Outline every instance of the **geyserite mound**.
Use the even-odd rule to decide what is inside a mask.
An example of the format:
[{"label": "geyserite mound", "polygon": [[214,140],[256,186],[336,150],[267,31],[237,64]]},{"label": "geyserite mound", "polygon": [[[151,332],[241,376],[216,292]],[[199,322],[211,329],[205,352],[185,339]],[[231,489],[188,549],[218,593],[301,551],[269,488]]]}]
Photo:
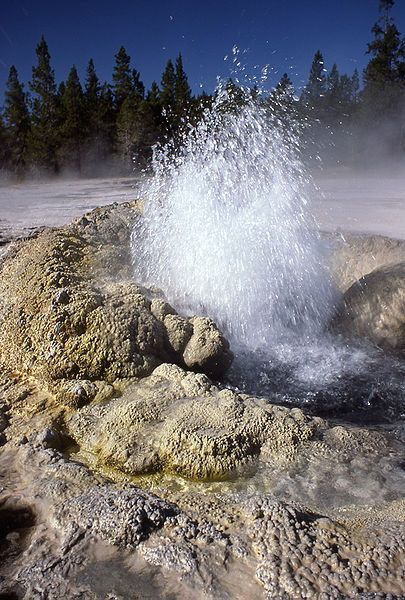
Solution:
[{"label": "geyserite mound", "polygon": [[211,320],[203,317],[183,318],[163,300],[160,291],[149,292],[129,280],[128,249],[132,210],[132,224],[137,216],[136,205],[125,205],[122,210],[99,210],[70,227],[42,232],[33,238],[18,244],[3,264],[0,281],[0,360],[7,369],[31,375],[48,388],[61,403],[77,406],[100,394],[106,395],[106,385],[148,375],[162,362],[173,362],[217,377],[230,365],[232,358],[228,343]]},{"label": "geyserite mound", "polygon": [[96,455],[100,465],[112,466],[130,475],[165,471],[191,478],[206,479],[229,476],[233,471],[261,453],[272,461],[271,454],[277,455],[277,459],[291,460],[301,445],[313,438],[318,429],[325,425],[321,419],[307,417],[299,410],[290,410],[272,405],[265,400],[237,394],[228,389],[220,390],[203,375],[187,372],[174,365],[160,365],[151,376],[127,389],[122,397],[105,402],[91,404],[72,415],[67,424],[69,432],[82,448]]}]

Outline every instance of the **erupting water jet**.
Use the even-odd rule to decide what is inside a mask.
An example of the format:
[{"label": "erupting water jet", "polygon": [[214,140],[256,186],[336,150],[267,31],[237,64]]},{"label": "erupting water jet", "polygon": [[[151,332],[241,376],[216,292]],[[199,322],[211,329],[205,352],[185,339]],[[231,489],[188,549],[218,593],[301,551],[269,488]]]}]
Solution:
[{"label": "erupting water jet", "polygon": [[307,176],[299,158],[298,137],[295,127],[286,125],[267,100],[245,98],[242,106],[230,108],[231,99],[225,85],[219,88],[212,108],[206,110],[198,125],[189,128],[179,149],[172,144],[156,149],[153,163],[155,176],[147,183],[145,214],[133,236],[133,253],[136,279],[147,285],[154,285],[163,289],[170,302],[180,309],[213,317],[228,335],[233,345],[242,345],[251,350],[270,346],[287,335],[304,337],[320,331],[329,317],[333,305],[334,293],[324,262],[325,247],[318,234],[316,224],[307,209]]}]

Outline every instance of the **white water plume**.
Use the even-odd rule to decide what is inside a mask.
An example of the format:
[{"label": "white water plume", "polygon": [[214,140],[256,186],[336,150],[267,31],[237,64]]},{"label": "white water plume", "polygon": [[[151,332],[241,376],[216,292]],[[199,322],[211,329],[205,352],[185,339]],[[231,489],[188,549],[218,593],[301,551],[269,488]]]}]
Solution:
[{"label": "white water plume", "polygon": [[319,332],[329,315],[333,302],[333,291],[324,262],[325,250],[317,232],[316,224],[307,210],[307,179],[298,155],[298,139],[293,126],[289,127],[276,111],[264,99],[245,101],[243,106],[231,109],[228,92],[224,88],[219,90],[212,108],[206,110],[198,125],[189,129],[179,150],[170,145],[156,150],[154,158],[154,176],[143,190],[146,197],[144,216],[133,235],[133,253],[136,280],[161,288],[175,307],[196,314],[205,314],[214,318],[235,344],[240,344],[251,349],[272,345],[289,334],[312,337]]}]

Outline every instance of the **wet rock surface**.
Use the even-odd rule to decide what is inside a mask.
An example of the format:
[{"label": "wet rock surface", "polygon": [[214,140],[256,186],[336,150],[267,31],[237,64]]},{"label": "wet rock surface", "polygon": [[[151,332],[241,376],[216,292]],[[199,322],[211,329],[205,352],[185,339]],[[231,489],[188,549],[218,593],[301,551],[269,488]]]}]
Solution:
[{"label": "wet rock surface", "polygon": [[223,372],[233,359],[226,341],[211,319],[178,315],[158,290],[145,290],[130,281],[129,236],[140,205],[131,203],[97,210],[66,228],[44,232],[9,249],[3,262],[0,283],[0,598],[63,600],[204,599],[220,600],[319,598],[405,598],[405,546],[404,455],[394,431],[352,426],[306,415],[304,410],[273,405],[270,398],[259,398],[224,388],[208,379]]},{"label": "wet rock surface", "polygon": [[405,241],[378,235],[352,234],[346,232],[341,234],[324,233],[323,237],[329,244],[331,253],[330,258],[331,273],[338,288],[344,292],[360,279],[373,271],[382,267],[399,263],[405,260]]},{"label": "wet rock surface", "polygon": [[[2,505],[14,506],[15,519],[8,522],[8,539],[19,539],[19,544],[14,543],[13,560],[2,561],[0,593],[15,593],[22,598],[43,598],[45,589],[48,598],[134,598],[134,589],[144,589],[139,598],[315,598],[401,597],[403,593],[404,564],[405,508],[403,502],[393,502],[377,507],[350,507],[324,514],[294,503],[280,501],[270,494],[207,495],[193,492],[167,493],[168,499],[160,498],[133,485],[119,487],[59,453],[29,442],[11,445],[1,459],[2,469],[6,459],[9,469],[19,472],[19,482],[3,475]],[[96,575],[102,570],[110,575],[100,580]],[[17,490],[19,503],[24,495],[24,508],[17,508]]]},{"label": "wet rock surface", "polygon": [[364,276],[350,287],[344,294],[341,307],[335,318],[334,326],[347,335],[358,336],[369,339],[381,347],[401,352],[405,352],[405,262],[376,269]]}]

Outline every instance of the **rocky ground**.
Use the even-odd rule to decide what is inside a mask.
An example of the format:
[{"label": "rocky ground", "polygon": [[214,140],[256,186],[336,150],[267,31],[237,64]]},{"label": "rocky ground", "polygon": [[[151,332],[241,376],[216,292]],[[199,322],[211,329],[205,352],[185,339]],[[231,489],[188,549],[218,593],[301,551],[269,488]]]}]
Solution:
[{"label": "rocky ground", "polygon": [[[211,319],[199,317],[186,318],[176,313],[159,290],[146,289],[133,283],[129,247],[131,230],[141,211],[141,203],[133,202],[95,210],[67,227],[38,231],[28,239],[8,245],[2,259],[0,282],[0,599],[176,599],[405,598],[405,526],[403,430],[386,431],[334,422],[305,414],[302,409],[277,406],[268,398],[255,397],[222,387],[219,380],[233,360],[229,344]],[[344,296],[333,326],[350,334],[354,330],[397,352],[404,351],[403,244],[380,238],[352,238],[334,244],[333,269]],[[344,504],[343,480],[355,476],[358,491],[367,484],[363,498],[359,491],[356,502]],[[299,482],[306,494],[276,493],[278,481]],[[309,492],[322,481],[325,497]],[[262,483],[260,489],[251,484],[259,472]],[[385,493],[372,492],[377,480]]]}]

